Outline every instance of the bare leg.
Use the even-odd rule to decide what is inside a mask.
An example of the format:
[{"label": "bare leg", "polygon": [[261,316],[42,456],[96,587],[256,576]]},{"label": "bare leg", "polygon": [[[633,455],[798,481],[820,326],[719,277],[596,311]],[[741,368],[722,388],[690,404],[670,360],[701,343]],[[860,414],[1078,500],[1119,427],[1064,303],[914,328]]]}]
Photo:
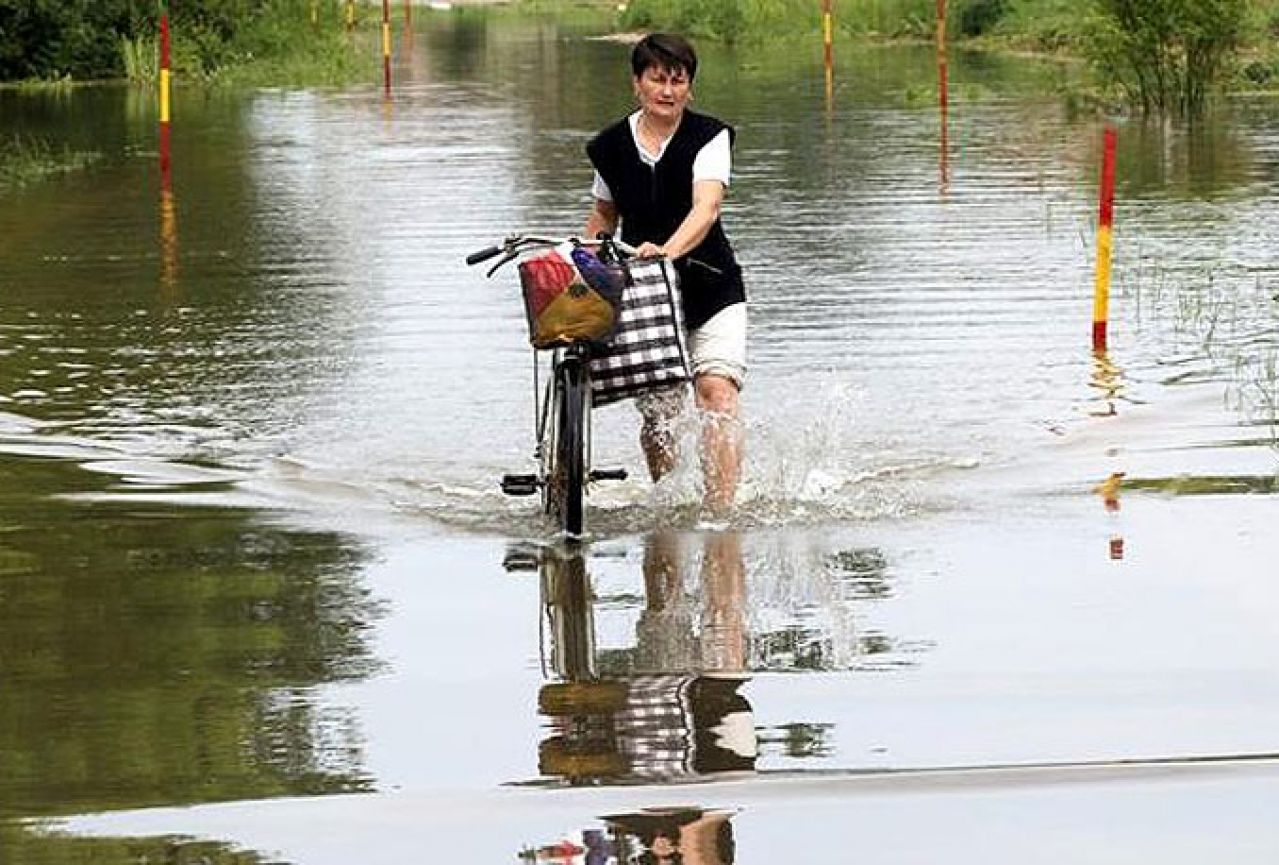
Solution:
[{"label": "bare leg", "polygon": [[640,439],[651,479],[656,482],[671,472],[676,465],[676,453],[674,436],[669,424],[651,423],[646,419],[641,423]]},{"label": "bare leg", "polygon": [[680,570],[680,555],[678,539],[672,532],[660,530],[646,538],[642,568],[645,586],[646,610],[664,610],[683,592],[683,576]]},{"label": "bare leg", "polygon": [[729,378],[713,374],[702,374],[695,379],[696,404],[703,415],[702,444],[702,461],[705,484],[704,506],[713,515],[723,515],[733,506],[739,481],[744,437],[739,417],[739,394],[737,385]]},{"label": "bare leg", "polygon": [[746,670],[746,630],[745,615],[746,593],[745,569],[739,535],[733,531],[706,535],[701,573],[704,600],[701,635],[701,656],[704,668],[709,671],[726,672],[740,672]]},{"label": "bare leg", "polygon": [[687,669],[694,663],[695,641],[691,609],[686,596],[678,536],[670,532],[658,531],[649,536],[645,545],[643,567],[646,603],[636,624],[636,664],[638,670],[648,672],[672,672]]},{"label": "bare leg", "polygon": [[685,390],[682,385],[664,391],[656,392],[645,396],[639,405],[641,416],[640,442],[652,480],[656,482],[674,470],[677,458],[676,439],[674,425],[685,404]]}]

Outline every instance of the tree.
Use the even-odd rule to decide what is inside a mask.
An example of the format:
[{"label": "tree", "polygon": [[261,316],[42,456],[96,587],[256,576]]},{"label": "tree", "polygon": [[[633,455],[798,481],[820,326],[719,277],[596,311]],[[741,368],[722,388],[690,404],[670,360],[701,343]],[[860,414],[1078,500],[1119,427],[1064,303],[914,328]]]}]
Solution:
[{"label": "tree", "polygon": [[134,34],[147,20],[148,13],[154,11],[154,4],[143,0],[0,0],[0,81],[30,78],[81,77],[111,77],[121,73],[120,39]]}]

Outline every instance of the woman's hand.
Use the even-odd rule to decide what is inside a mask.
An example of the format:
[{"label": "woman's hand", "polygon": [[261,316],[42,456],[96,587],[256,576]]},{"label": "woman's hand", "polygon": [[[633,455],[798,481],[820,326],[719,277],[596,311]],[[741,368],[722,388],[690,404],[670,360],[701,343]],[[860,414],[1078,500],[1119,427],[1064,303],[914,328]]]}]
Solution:
[{"label": "woman's hand", "polygon": [[636,255],[639,258],[651,258],[662,257],[666,255],[665,249],[661,246],[650,242],[644,242],[637,248]]}]

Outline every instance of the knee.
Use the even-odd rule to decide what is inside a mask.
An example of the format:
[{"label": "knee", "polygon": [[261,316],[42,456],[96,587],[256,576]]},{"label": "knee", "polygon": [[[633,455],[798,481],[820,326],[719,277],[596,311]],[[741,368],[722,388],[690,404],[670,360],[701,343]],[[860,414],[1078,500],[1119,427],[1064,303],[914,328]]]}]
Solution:
[{"label": "knee", "polygon": [[703,375],[696,378],[695,388],[698,406],[706,412],[736,417],[738,406],[738,388],[732,380],[718,375]]}]

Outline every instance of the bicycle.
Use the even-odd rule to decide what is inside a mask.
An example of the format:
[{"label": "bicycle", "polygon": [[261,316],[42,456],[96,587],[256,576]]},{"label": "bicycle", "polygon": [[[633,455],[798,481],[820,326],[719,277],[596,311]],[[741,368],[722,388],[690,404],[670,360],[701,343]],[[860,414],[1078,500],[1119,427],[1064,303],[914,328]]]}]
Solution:
[{"label": "bicycle", "polygon": [[[627,479],[626,469],[591,469],[591,359],[595,340],[588,338],[564,338],[552,346],[551,375],[539,401],[537,343],[534,354],[535,441],[534,458],[538,466],[537,474],[505,474],[500,485],[505,494],[519,496],[541,493],[543,510],[568,538],[580,538],[584,531],[584,498],[589,484],[599,481]],[[471,266],[502,256],[486,275],[491,278],[500,268],[531,253],[569,245],[598,249],[597,259],[607,267],[616,267],[626,279],[623,256],[633,255],[634,249],[604,234],[593,241],[516,234],[501,243],[467,255],[466,263]]]}]

